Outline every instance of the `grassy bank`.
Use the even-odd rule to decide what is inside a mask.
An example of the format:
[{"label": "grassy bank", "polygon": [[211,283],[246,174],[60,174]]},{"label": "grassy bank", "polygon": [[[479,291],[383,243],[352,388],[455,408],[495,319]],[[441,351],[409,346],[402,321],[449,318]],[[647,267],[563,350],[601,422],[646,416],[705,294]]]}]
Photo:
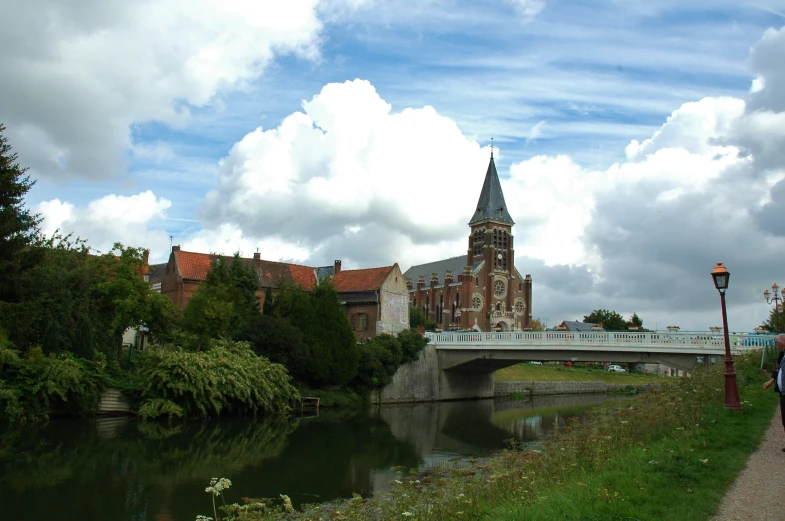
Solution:
[{"label": "grassy bank", "polygon": [[742,412],[723,409],[723,368],[716,366],[687,378],[674,379],[673,384],[631,400],[621,400],[600,408],[589,423],[566,425],[549,439],[537,445],[507,450],[490,460],[449,471],[401,477],[392,483],[392,490],[385,498],[368,500],[357,496],[350,500],[306,507],[303,512],[292,511],[286,502],[269,503],[257,502],[230,508],[232,519],[255,521],[278,519],[297,520],[342,520],[432,519],[439,520],[470,519],[505,520],[534,519],[603,520],[608,519],[705,520],[716,510],[725,491],[759,443],[776,407],[776,396],[759,388],[766,377],[756,370],[754,360],[738,360],[739,385],[744,406]]},{"label": "grassy bank", "polygon": [[668,380],[667,378],[647,373],[626,373],[610,372],[602,368],[569,367],[550,365],[538,365],[522,363],[499,370],[495,374],[496,381],[594,381],[612,384],[632,384],[655,383]]}]

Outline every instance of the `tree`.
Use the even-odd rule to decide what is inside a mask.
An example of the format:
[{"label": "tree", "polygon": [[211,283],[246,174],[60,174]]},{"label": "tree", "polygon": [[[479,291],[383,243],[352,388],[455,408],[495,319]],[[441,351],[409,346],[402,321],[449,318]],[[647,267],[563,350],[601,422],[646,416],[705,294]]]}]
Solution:
[{"label": "tree", "polygon": [[630,326],[640,328],[638,329],[643,329],[643,322],[638,315],[634,312],[631,317],[628,323],[628,327]]},{"label": "tree", "polygon": [[769,313],[768,320],[761,324],[760,328],[761,327],[772,333],[779,333],[785,331],[785,309],[780,308],[776,314],[774,308],[772,308]]},{"label": "tree", "polygon": [[15,285],[19,271],[25,266],[21,254],[34,240],[39,235],[40,215],[30,213],[23,205],[24,198],[35,183],[26,173],[27,169],[20,166],[17,161],[17,155],[13,153],[7,139],[3,134],[5,127],[0,123],[0,301],[12,301],[17,299],[17,291]]},{"label": "tree", "polygon": [[532,330],[535,331],[544,331],[546,328],[544,323],[538,318],[532,320]]},{"label": "tree", "polygon": [[69,351],[89,360],[96,349],[112,358],[117,354],[124,331],[130,328],[148,329],[153,336],[163,339],[170,333],[177,316],[177,310],[168,298],[151,290],[150,285],[142,277],[144,266],[142,249],[124,247],[117,243],[111,253],[100,256],[91,255],[84,241],[56,234],[52,238],[36,240],[25,254],[37,255],[40,259],[37,264],[19,273],[17,284],[20,294],[19,302],[0,302],[0,325],[5,328],[11,341],[22,351],[39,344],[45,353]]},{"label": "tree", "polygon": [[420,307],[409,307],[409,320],[411,329],[415,329],[420,326],[421,326],[426,330],[433,331],[438,325],[436,321],[428,318],[425,312]]},{"label": "tree", "polygon": [[304,340],[302,332],[286,319],[273,315],[257,314],[245,330],[240,334],[240,340],[247,341],[257,355],[267,357],[270,361],[284,365],[296,382],[306,382],[308,378],[307,366],[309,358],[309,352],[308,347]]},{"label": "tree", "polygon": [[325,279],[318,282],[310,292],[306,292],[300,286],[283,283],[279,286],[274,305],[276,315],[287,320],[301,331],[309,353],[307,368],[310,384],[317,386],[343,385],[349,382],[357,373],[360,354],[353,332],[341,306],[337,293],[329,280]]},{"label": "tree", "polygon": [[607,330],[614,331],[627,330],[627,323],[621,315],[617,312],[605,309],[598,309],[583,317],[583,322],[597,324],[602,323],[604,329]]},{"label": "tree", "polygon": [[256,292],[259,287],[258,277],[252,267],[241,259],[237,252],[230,261],[219,256],[214,262],[207,274],[205,282],[201,284],[190,300],[188,305],[184,311],[182,324],[185,331],[197,335],[203,340],[219,338],[238,339],[260,312]]}]

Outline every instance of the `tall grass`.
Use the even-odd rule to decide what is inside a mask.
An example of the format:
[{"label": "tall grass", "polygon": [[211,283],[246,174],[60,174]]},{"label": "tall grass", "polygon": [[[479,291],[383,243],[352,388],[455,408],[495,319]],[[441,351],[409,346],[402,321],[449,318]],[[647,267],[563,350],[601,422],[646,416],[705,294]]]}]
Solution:
[{"label": "tall grass", "polygon": [[279,519],[294,520],[347,520],[427,519],[440,520],[471,519],[515,520],[526,519],[573,519],[577,520],[642,519],[705,520],[716,510],[724,492],[761,440],[777,402],[773,394],[760,389],[766,377],[755,369],[754,354],[737,360],[738,382],[745,409],[739,412],[723,409],[723,369],[718,364],[632,400],[617,401],[597,410],[590,423],[566,425],[537,447],[514,447],[485,462],[434,474],[401,476],[392,483],[392,491],[383,498],[367,499],[357,496],[349,500],[305,507],[302,512],[290,512],[274,502],[252,501],[244,506],[230,506],[225,519],[256,521]]}]

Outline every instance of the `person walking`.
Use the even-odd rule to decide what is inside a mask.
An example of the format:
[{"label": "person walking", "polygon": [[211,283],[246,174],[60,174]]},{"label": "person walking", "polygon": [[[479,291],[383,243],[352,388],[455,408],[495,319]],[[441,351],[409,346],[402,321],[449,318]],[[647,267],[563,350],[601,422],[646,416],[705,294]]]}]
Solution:
[{"label": "person walking", "polygon": [[[785,334],[779,334],[776,338],[775,342],[779,350],[777,365],[772,372],[772,378],[763,384],[764,390],[774,385],[774,390],[779,393],[780,401],[780,409],[784,431],[785,429],[785,381],[782,379],[785,379]],[[781,450],[785,453],[785,447]]]}]

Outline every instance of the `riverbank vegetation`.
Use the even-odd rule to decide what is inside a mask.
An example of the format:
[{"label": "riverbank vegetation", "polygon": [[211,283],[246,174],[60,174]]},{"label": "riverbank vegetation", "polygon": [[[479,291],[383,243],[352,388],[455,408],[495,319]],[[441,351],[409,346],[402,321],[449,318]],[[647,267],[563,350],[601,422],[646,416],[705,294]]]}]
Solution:
[{"label": "riverbank vegetation", "polygon": [[391,491],[382,498],[367,499],[357,496],[349,500],[305,507],[296,513],[278,498],[228,506],[221,519],[244,521],[290,520],[344,520],[433,519],[437,520],[472,519],[516,520],[521,519],[644,519],[705,520],[715,512],[725,491],[760,442],[776,407],[776,397],[760,388],[766,377],[757,370],[755,354],[737,359],[738,382],[744,407],[740,412],[723,408],[723,369],[720,364],[698,370],[690,377],[682,378],[635,399],[615,401],[597,409],[589,422],[565,425],[549,439],[536,445],[513,447],[485,462],[467,461],[465,466],[449,470],[402,475],[391,484]]},{"label": "riverbank vegetation", "polygon": [[537,365],[526,363],[521,363],[499,370],[495,374],[495,381],[571,381],[602,382],[610,384],[645,384],[671,381],[663,377],[651,373],[610,372],[601,366],[593,367],[568,367],[556,365]]}]

